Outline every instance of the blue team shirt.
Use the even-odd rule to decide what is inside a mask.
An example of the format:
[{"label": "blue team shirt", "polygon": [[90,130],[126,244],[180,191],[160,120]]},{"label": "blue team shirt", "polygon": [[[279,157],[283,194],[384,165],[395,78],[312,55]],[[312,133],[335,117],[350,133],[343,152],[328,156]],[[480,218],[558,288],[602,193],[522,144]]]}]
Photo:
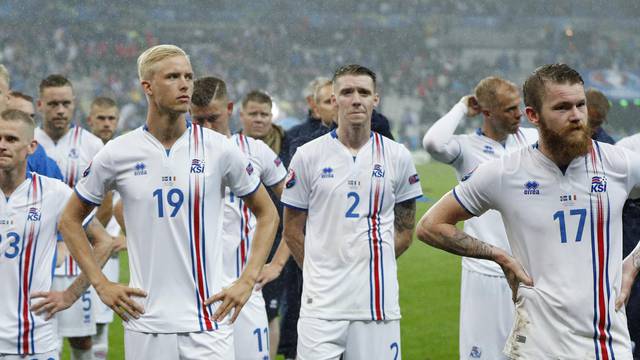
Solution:
[{"label": "blue team shirt", "polygon": [[39,143],[34,153],[27,158],[27,176],[32,172],[45,176],[55,178],[63,181],[63,177],[61,172],[57,164],[52,158],[48,157],[43,147]]}]

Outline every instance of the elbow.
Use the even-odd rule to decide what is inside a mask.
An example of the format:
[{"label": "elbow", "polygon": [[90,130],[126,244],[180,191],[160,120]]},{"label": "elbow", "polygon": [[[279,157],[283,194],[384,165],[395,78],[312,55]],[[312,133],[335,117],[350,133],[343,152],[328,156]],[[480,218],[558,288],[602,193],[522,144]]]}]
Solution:
[{"label": "elbow", "polygon": [[425,151],[432,155],[438,153],[440,147],[437,141],[432,136],[431,137],[429,132],[427,132],[424,137],[422,141],[422,145]]},{"label": "elbow", "polygon": [[423,217],[418,224],[416,228],[416,235],[419,240],[429,245],[434,246],[435,242],[435,239],[433,225],[429,220],[428,217]]}]

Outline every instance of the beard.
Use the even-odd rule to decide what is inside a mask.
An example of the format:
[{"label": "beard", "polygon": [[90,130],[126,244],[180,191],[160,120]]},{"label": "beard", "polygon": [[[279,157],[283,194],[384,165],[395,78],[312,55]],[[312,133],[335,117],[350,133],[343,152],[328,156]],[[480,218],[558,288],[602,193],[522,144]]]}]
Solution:
[{"label": "beard", "polygon": [[587,123],[581,123],[576,126],[572,126],[556,131],[549,128],[546,123],[545,119],[541,117],[539,123],[540,139],[554,156],[569,162],[575,158],[585,155],[590,151],[592,146],[591,129]]}]

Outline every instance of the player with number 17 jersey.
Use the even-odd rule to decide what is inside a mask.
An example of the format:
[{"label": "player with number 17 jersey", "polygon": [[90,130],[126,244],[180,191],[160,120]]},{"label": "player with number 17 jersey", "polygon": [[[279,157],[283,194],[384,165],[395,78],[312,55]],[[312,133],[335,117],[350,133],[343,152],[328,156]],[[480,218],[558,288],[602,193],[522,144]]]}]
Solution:
[{"label": "player with number 17 jersey", "polygon": [[615,300],[620,292],[622,271],[622,208],[626,198],[640,196],[640,159],[627,150],[594,141],[591,151],[586,155],[573,159],[566,170],[562,170],[535,146],[526,148],[480,166],[473,174],[454,189],[454,196],[469,213],[478,216],[489,209],[496,209],[501,213],[514,257],[519,261],[533,281],[533,287],[520,284],[517,292],[516,311],[513,329],[505,347],[505,354],[513,358],[534,359],[550,358],[577,359],[631,359],[630,344],[624,309],[615,311]]},{"label": "player with number 17 jersey", "polygon": [[144,126],[110,141],[96,156],[76,188],[77,193],[83,200],[95,205],[101,202],[105,193],[110,190],[117,190],[122,199],[127,230],[128,251],[131,267],[130,286],[148,291],[148,297],[134,299],[146,310],[139,319],[130,319],[125,326],[128,330],[149,333],[170,333],[208,331],[214,330],[219,326],[213,319],[215,305],[205,306],[204,301],[221,290],[223,285],[222,250],[222,231],[224,191],[227,186],[240,198],[253,193],[260,183],[246,157],[224,136],[195,124],[187,123],[187,128],[170,149],[166,149]]},{"label": "player with number 17 jersey", "polygon": [[420,197],[422,193],[419,179],[409,151],[401,145],[372,131],[369,140],[354,157],[339,140],[337,132],[333,131],[300,147],[292,159],[282,198],[285,206],[308,211],[304,246],[303,291],[300,317],[334,320],[400,320],[400,312],[394,242],[394,207],[396,203]]},{"label": "player with number 17 jersey", "polygon": [[46,321],[43,315],[36,315],[31,310],[31,293],[41,291],[49,291],[52,280],[52,270],[56,245],[56,225],[64,205],[71,194],[71,189],[59,180],[46,177],[32,173],[27,174],[27,178],[11,195],[7,200],[0,202],[0,279],[2,279],[2,306],[0,306],[0,354],[40,354],[55,351],[57,346],[57,335],[53,320]]}]

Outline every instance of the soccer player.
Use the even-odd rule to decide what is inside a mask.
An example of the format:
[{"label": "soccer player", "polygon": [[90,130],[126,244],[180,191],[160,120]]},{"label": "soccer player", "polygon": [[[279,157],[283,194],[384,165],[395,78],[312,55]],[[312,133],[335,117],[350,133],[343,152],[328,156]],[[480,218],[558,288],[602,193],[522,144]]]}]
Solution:
[{"label": "soccer player", "polygon": [[[39,143],[33,154],[29,155],[27,162],[27,172],[36,172],[38,174],[63,180],[62,174],[56,162],[47,155],[43,147]],[[31,96],[15,91],[11,91],[9,100],[7,104],[7,109],[12,109],[19,110],[26,113],[35,121],[35,108],[33,104],[33,99]]]},{"label": "soccer player", "polygon": [[615,144],[615,140],[603,129],[602,125],[606,122],[608,113],[610,108],[610,104],[609,101],[603,93],[596,89],[592,88],[586,91],[587,106],[589,126],[590,126],[592,133],[591,138],[594,140],[611,144]]},{"label": "soccer player", "polygon": [[[63,174],[64,180],[69,187],[73,188],[83,172],[87,167],[94,156],[103,145],[99,138],[72,122],[75,108],[75,97],[71,82],[65,76],[53,74],[47,77],[41,81],[39,88],[39,98],[36,105],[42,116],[42,129],[36,127],[35,138],[39,144],[43,146],[48,156],[55,160]],[[56,315],[59,337],[68,339],[74,358],[83,359],[91,357],[91,336],[96,334],[95,313],[92,304],[93,289],[90,288],[72,307]],[[52,287],[53,291],[62,291],[70,286],[78,276],[80,271],[74,258],[68,255],[65,243],[60,243],[58,255],[61,259],[62,265],[56,268]]]},{"label": "soccer player", "polygon": [[[434,246],[459,255],[495,261],[503,269],[512,290],[516,309],[514,323],[503,352],[511,359],[632,359],[624,309],[620,309],[639,263],[622,263],[621,218],[622,207],[627,197],[640,197],[640,158],[619,147],[592,141],[587,119],[586,97],[581,76],[565,63],[541,66],[529,76],[523,87],[526,116],[539,130],[539,143],[482,164],[467,178],[431,208],[420,221],[417,233],[420,239]],[[456,223],[484,213],[489,209],[498,210],[502,215],[513,257],[504,250],[455,228]]]},{"label": "soccer player", "polygon": [[[241,134],[261,140],[266,144],[278,155],[285,167],[289,164],[290,139],[281,127],[272,122],[272,110],[273,102],[269,94],[259,90],[252,90],[243,98],[240,109],[240,120],[242,127]],[[284,283],[281,276],[262,287],[263,295],[267,309],[267,314],[269,326],[271,357],[275,358],[281,336],[280,331],[280,324],[277,317],[281,308],[281,298],[291,284]],[[280,223],[273,246],[270,252],[269,261],[273,260],[274,255],[281,238],[282,228]],[[271,191],[270,195],[275,203],[278,203],[279,197]],[[278,209],[281,215],[282,208],[279,204]]]},{"label": "soccer player", "polygon": [[[72,191],[61,181],[33,173],[26,173],[27,156],[34,152],[37,144],[34,138],[35,123],[26,113],[16,110],[6,110],[0,114],[0,189],[5,200],[0,204],[0,277],[2,281],[2,305],[0,309],[0,359],[27,359],[43,360],[58,359],[58,340],[55,325],[48,315],[39,313],[33,303],[34,299],[40,297],[39,293],[49,290],[52,281],[51,269],[56,247],[56,224],[62,211],[62,206],[68,199]],[[103,250],[110,242],[93,231],[96,254],[100,251],[109,252],[110,248]]]},{"label": "soccer player", "polygon": [[[282,192],[286,170],[279,157],[263,142],[239,133],[232,135],[229,128],[229,119],[233,109],[233,104],[228,98],[226,85],[223,80],[213,77],[205,77],[195,81],[191,107],[191,113],[193,121],[207,128],[215,130],[229,138],[251,161],[254,171],[264,185],[271,189],[278,199]],[[247,205],[226,187],[223,229],[223,240],[225,244],[223,256],[224,272],[226,277],[225,286],[237,280],[250,256],[249,248],[255,235],[255,217],[248,209]],[[270,359],[268,323],[264,298],[260,289],[255,289],[233,325],[235,356],[236,360]]]},{"label": "soccer player", "polygon": [[[272,203],[246,157],[224,136],[187,121],[186,117],[193,89],[193,73],[189,59],[183,50],[173,45],[158,45],[146,50],[138,59],[138,75],[148,103],[148,111],[145,125],[111,141],[95,156],[89,169],[85,171],[61,218],[60,230],[71,251],[103,302],[125,320],[125,355],[127,359],[192,358],[233,359],[233,341],[231,325],[250,296],[256,279],[266,259],[279,219]],[[116,190],[121,197],[124,211],[131,278],[130,287],[108,281],[93,259],[87,256],[89,249],[86,239],[79,230],[81,220],[102,201],[106,192]],[[223,202],[225,185],[242,198],[256,217],[256,230],[249,258],[239,279],[230,287],[223,289],[222,254],[223,243],[221,239]]]},{"label": "soccer player", "polygon": [[[91,103],[89,115],[87,119],[87,123],[92,134],[98,137],[105,144],[114,137],[119,118],[119,110],[116,103],[112,98],[106,97],[97,97]],[[109,345],[108,340],[108,333],[109,325],[113,320],[113,311],[108,307],[97,297],[95,297],[96,333],[92,338],[92,350],[94,359],[107,359]],[[119,251],[126,247],[126,243],[122,242],[117,245],[116,249],[111,255],[103,268],[103,272],[109,281],[116,282],[119,280]],[[116,237],[122,241],[125,237],[117,237],[121,230],[114,216],[112,207],[107,206],[101,207],[105,214],[96,214],[105,227],[109,235]],[[112,197],[112,203],[115,204],[120,197],[111,193],[105,197],[104,203],[109,201],[108,197]]]},{"label": "soccer player", "polygon": [[356,64],[340,67],[334,74],[332,100],[337,110],[338,128],[300,147],[292,159],[283,194],[282,201],[286,206],[284,216],[284,237],[294,257],[303,270],[303,288],[302,303],[298,325],[298,359],[338,359],[342,356],[349,359],[400,358],[400,316],[396,260],[409,246],[412,240],[415,212],[415,199],[422,195],[420,183],[409,151],[400,144],[371,131],[371,115],[380,100],[376,91],[375,72]]},{"label": "soccer player", "polygon": [[[481,80],[475,88],[474,94],[465,96],[445,115],[433,124],[423,138],[423,146],[435,160],[452,165],[456,171],[456,176],[459,181],[483,162],[490,161],[529,144],[533,144],[538,138],[537,129],[520,129],[520,119],[522,115],[520,107],[521,98],[516,85],[502,78],[491,76]],[[509,287],[499,266],[493,262],[466,257],[462,261],[459,336],[459,350],[461,359],[476,358],[503,359],[502,351],[513,321],[514,308]],[[480,237],[486,242],[510,252],[507,237],[498,211],[489,211],[482,216],[465,221],[463,230],[471,236]],[[466,117],[471,117],[482,114],[482,126],[471,134],[454,135],[455,131]]]},{"label": "soccer player", "polygon": [[[628,199],[625,203],[622,214],[623,232],[623,256],[630,254],[640,241],[640,199]],[[634,359],[640,358],[640,282],[636,281],[634,284],[625,307],[626,311],[630,338],[635,345],[633,348],[634,354]],[[640,134],[636,134],[621,139],[615,145],[624,147],[636,153],[640,153]]]}]

